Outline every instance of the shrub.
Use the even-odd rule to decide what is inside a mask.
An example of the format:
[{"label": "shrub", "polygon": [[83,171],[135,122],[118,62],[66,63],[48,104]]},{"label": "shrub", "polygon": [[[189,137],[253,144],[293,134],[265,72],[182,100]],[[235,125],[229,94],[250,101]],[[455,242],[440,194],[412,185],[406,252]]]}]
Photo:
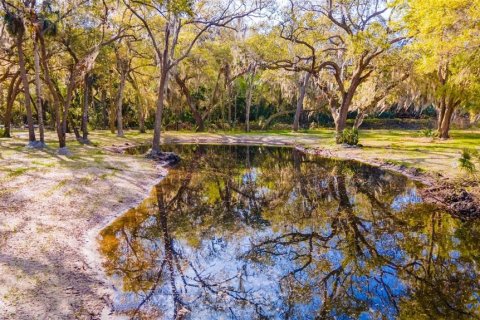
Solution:
[{"label": "shrub", "polygon": [[338,142],[341,143],[347,144],[351,146],[355,146],[358,145],[359,139],[358,129],[344,129],[342,133],[337,139]]},{"label": "shrub", "polygon": [[477,156],[477,151],[466,148],[464,150],[463,148],[461,155],[459,159],[459,165],[460,169],[465,171],[470,174],[474,174],[476,172],[476,168],[474,163],[473,160],[473,156]]},{"label": "shrub", "polygon": [[436,132],[430,128],[426,128],[428,129],[424,129],[420,131],[420,134],[425,137],[434,137],[436,136]]}]

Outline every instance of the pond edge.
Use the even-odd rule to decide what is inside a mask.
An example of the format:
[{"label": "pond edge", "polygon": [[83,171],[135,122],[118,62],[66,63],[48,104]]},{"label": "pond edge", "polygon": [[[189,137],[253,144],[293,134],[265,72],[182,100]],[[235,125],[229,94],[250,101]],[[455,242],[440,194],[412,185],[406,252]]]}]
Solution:
[{"label": "pond edge", "polygon": [[[276,147],[289,147],[304,153],[325,158],[333,159],[354,161],[382,169],[400,174],[413,181],[419,182],[423,185],[421,194],[424,201],[437,205],[445,209],[458,218],[462,219],[462,216],[452,210],[447,202],[431,196],[429,190],[437,183],[439,183],[438,179],[427,172],[422,172],[414,168],[410,168],[381,161],[369,160],[357,157],[347,157],[341,156],[334,151],[320,148],[315,148],[300,144],[293,141],[274,141],[264,142],[257,139],[250,139],[240,138],[236,139],[208,138],[188,138],[176,139],[164,139],[163,144],[177,144],[228,145],[242,145]],[[104,298],[106,305],[102,313],[102,319],[129,319],[126,317],[111,314],[114,312],[112,298],[116,291],[114,283],[106,274],[103,268],[104,259],[99,252],[99,248],[100,232],[118,218],[126,213],[129,209],[103,217],[101,223],[87,231],[85,238],[86,246],[82,250],[90,267],[96,270],[97,277],[100,282],[108,291],[108,296]],[[167,176],[169,167],[169,163],[157,163],[156,165],[159,172],[159,178],[148,186],[150,190]],[[148,196],[147,192],[143,197],[128,204],[131,208],[139,205]],[[133,148],[143,146],[145,144],[129,144],[127,148]],[[119,151],[109,147],[103,149],[110,152],[119,153]],[[121,150],[125,156],[134,156],[126,154]]]}]

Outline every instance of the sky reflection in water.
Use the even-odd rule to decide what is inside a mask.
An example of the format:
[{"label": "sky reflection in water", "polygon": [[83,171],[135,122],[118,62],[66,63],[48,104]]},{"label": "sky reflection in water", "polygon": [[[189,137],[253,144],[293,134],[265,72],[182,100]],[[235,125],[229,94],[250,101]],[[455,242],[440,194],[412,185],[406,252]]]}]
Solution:
[{"label": "sky reflection in water", "polygon": [[462,223],[432,207],[422,204],[414,183],[401,176],[356,163],[323,159],[306,155],[288,148],[232,146],[177,146],[172,148],[182,156],[183,162],[170,172],[141,205],[129,211],[101,232],[100,246],[105,259],[105,268],[119,289],[115,301],[116,312],[135,318],[157,319],[380,319],[479,318],[478,245],[479,223]]}]

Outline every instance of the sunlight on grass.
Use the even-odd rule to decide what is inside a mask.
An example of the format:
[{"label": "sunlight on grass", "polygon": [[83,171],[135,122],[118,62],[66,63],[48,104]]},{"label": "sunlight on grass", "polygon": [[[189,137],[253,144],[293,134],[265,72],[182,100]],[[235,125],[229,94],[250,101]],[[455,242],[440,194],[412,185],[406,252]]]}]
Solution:
[{"label": "sunlight on grass", "polygon": [[11,178],[20,176],[21,175],[22,175],[28,171],[32,169],[30,168],[18,168],[10,171],[7,175],[7,176]]}]

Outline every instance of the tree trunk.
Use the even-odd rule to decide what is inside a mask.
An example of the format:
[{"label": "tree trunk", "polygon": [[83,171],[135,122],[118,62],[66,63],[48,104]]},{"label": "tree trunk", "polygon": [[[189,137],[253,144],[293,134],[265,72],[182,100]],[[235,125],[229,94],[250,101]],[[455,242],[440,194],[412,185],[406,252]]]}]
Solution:
[{"label": "tree trunk", "polygon": [[[446,113],[447,105],[447,100],[445,90],[446,92],[446,85],[449,79],[449,62],[447,61],[445,65],[440,65],[438,69],[437,74],[439,80],[442,86],[442,94],[440,104],[440,112],[438,116],[437,122],[437,126],[438,136],[441,137],[445,134],[444,133],[442,129],[443,121],[444,123]],[[447,130],[447,134],[448,136],[448,132]]]},{"label": "tree trunk", "polygon": [[[61,149],[66,147],[66,141],[67,125],[69,114],[69,109],[72,99],[74,88],[73,69],[72,72],[70,76],[70,78],[67,89],[67,94],[66,99],[64,103],[63,113],[60,130],[59,144]],[[76,138],[81,137],[76,132]],[[73,121],[72,123],[71,123],[73,126]],[[60,113],[62,113],[61,110]]]},{"label": "tree trunk", "polygon": [[[157,57],[157,62],[160,62],[161,68],[156,103],[156,108],[154,126],[154,132],[152,142],[151,156],[155,156],[161,154],[161,149],[160,147],[163,111],[165,100],[165,96],[167,92],[171,69],[175,66],[171,60],[174,55],[180,29],[177,24],[178,23],[178,19],[177,15],[172,15],[165,27],[163,52],[161,57]],[[173,38],[172,35],[172,30],[173,32]]]},{"label": "tree trunk", "polygon": [[117,136],[122,137],[124,136],[123,125],[123,114],[122,110],[123,102],[123,96],[125,85],[127,73],[127,69],[122,66],[120,72],[120,85],[118,90],[116,102],[117,116]]},{"label": "tree trunk", "polygon": [[38,44],[38,40],[36,38],[34,41],[34,58],[35,78],[35,82],[37,106],[38,121],[40,141],[40,147],[43,147],[45,143],[44,134],[44,117],[42,97],[42,91],[40,77],[41,70],[40,65],[40,61]]},{"label": "tree trunk", "polygon": [[142,100],[139,94],[141,93],[137,92],[137,101],[138,109],[139,127],[139,131],[140,133],[144,133],[146,132],[145,127],[145,113],[144,108],[142,104]]},{"label": "tree trunk", "polygon": [[224,73],[224,84],[226,91],[227,95],[226,104],[228,109],[227,111],[227,115],[228,119],[227,120],[230,126],[232,125],[232,103],[233,105],[232,89],[233,83],[231,79],[231,74],[230,65],[226,64],[223,69]]},{"label": "tree trunk", "polygon": [[228,122],[231,127],[232,124],[232,108],[234,96],[233,98],[232,93],[232,84],[228,84],[227,87],[227,96],[228,114]]},{"label": "tree trunk", "polygon": [[23,49],[23,39],[24,31],[22,30],[17,33],[16,39],[16,44],[18,52],[19,62],[19,66],[20,74],[22,81],[25,100],[24,102],[27,114],[27,118],[29,135],[29,143],[35,142],[36,140],[35,136],[33,119],[30,99],[31,99],[30,95],[29,86],[28,75],[27,75],[25,59]]},{"label": "tree trunk", "polygon": [[90,78],[88,73],[86,73],[84,77],[84,93],[83,100],[82,121],[82,139],[84,143],[88,142],[88,111],[89,107],[90,85]]},{"label": "tree trunk", "polygon": [[353,125],[353,129],[357,129],[358,130],[361,125],[362,124],[364,119],[366,115],[366,114],[363,110],[359,109]]},{"label": "tree trunk", "polygon": [[145,109],[143,103],[142,95],[134,78],[132,77],[127,77],[129,81],[134,89],[136,94],[136,97],[135,97],[138,114],[138,125],[139,131],[140,133],[144,133],[146,132],[145,127]]},{"label": "tree trunk", "polygon": [[2,137],[11,138],[11,116],[14,102],[19,92],[19,88],[22,81],[21,77],[19,77],[19,71],[13,75],[13,76],[8,89],[7,99],[7,103],[5,115],[5,129]]},{"label": "tree trunk", "polygon": [[306,90],[310,76],[311,76],[309,72],[307,72],[304,77],[301,81],[299,85],[299,94],[297,99],[296,110],[294,118],[293,127],[293,131],[298,131],[299,129],[299,124],[301,115],[303,111],[303,104],[305,96]]},{"label": "tree trunk", "polygon": [[341,143],[341,137],[343,132],[346,127],[346,122],[348,114],[349,108],[351,104],[355,90],[358,85],[353,88],[354,84],[352,84],[348,91],[343,94],[342,102],[336,116],[334,115],[336,134],[336,142],[337,144]]},{"label": "tree trunk", "polygon": [[105,89],[102,89],[101,91],[101,95],[100,99],[101,99],[102,112],[103,128],[105,129],[109,127],[109,120],[107,106],[107,93]]},{"label": "tree trunk", "polygon": [[187,103],[196,123],[196,131],[199,132],[203,132],[205,127],[203,118],[198,109],[195,103],[194,99],[190,94],[190,92],[187,87],[186,82],[185,80],[181,79],[179,75],[178,74],[174,76],[177,83],[180,87],[183,94],[186,97]]},{"label": "tree trunk", "polygon": [[348,112],[348,107],[343,100],[342,103],[338,111],[338,115],[334,116],[335,125],[336,139],[336,144],[341,143],[341,137],[343,132],[346,127],[346,123]]},{"label": "tree trunk", "polygon": [[[219,99],[218,96],[218,94],[220,86],[220,80],[222,73],[221,67],[217,75],[217,78],[212,95],[210,99],[209,106],[207,113],[208,117],[210,114],[210,110],[213,110],[217,104]],[[202,127],[203,125],[203,118],[202,120]],[[223,113],[223,108],[222,110],[222,115]]]},{"label": "tree trunk", "polygon": [[[4,87],[3,88],[1,76],[0,78],[0,110],[5,104]],[[5,75],[5,79],[7,76],[8,75]]]},{"label": "tree trunk", "polygon": [[253,85],[253,79],[254,75],[252,74],[248,77],[247,84],[246,103],[246,116],[245,123],[246,127],[245,128],[246,132],[250,132],[250,115],[252,99]]},{"label": "tree trunk", "polygon": [[114,134],[116,129],[116,123],[115,125],[117,112],[116,107],[117,107],[116,98],[115,96],[115,101],[112,103],[110,103],[109,122],[110,133]]},{"label": "tree trunk", "polygon": [[70,115],[69,114],[68,123],[70,123],[71,129],[72,127],[76,138],[76,140],[81,141],[82,135],[81,137],[80,132],[75,123],[72,116]]},{"label": "tree trunk", "polygon": [[449,139],[449,132],[451,121],[455,107],[456,106],[451,103],[446,107],[446,109],[441,125],[439,134],[439,138],[442,139]]},{"label": "tree trunk", "polygon": [[[204,121],[201,115],[198,111],[196,107],[191,108],[191,109],[193,113],[196,124],[196,132],[201,132],[205,131],[205,128]],[[194,110],[196,111],[193,111]]]},{"label": "tree trunk", "polygon": [[47,117],[47,114],[52,112],[49,112],[49,101],[45,98],[43,98],[42,101],[42,115],[44,124],[44,129],[45,129]]},{"label": "tree trunk", "polygon": [[152,155],[159,154],[161,152],[160,147],[161,129],[162,123],[162,119],[164,103],[165,92],[168,85],[168,70],[164,67],[161,72],[160,79],[158,89],[156,103],[156,109],[154,127],[154,133],[152,143]]},{"label": "tree trunk", "polygon": [[444,119],[446,110],[446,100],[445,96],[442,96],[442,99],[440,103],[440,108],[437,120],[437,127],[438,135],[441,136],[442,127],[442,123]]},{"label": "tree trunk", "polygon": [[143,111],[143,109],[140,115],[139,122],[139,132],[142,133],[146,133],[145,122],[145,115]]},{"label": "tree trunk", "polygon": [[235,93],[234,102],[234,116],[233,114],[234,120],[233,120],[235,127],[237,123],[237,104],[238,92]]},{"label": "tree trunk", "polygon": [[47,61],[47,57],[44,39],[40,32],[37,36],[39,37],[41,53],[41,62],[44,70],[45,80],[52,95],[54,101],[55,117],[56,126],[57,134],[59,141],[59,147],[65,146],[65,142],[62,135],[61,122],[61,104],[60,97],[51,79],[48,65]]},{"label": "tree trunk", "polygon": [[249,87],[247,90],[246,110],[246,121],[245,119],[246,127],[246,132],[250,132],[250,114],[252,95],[252,89]]}]

